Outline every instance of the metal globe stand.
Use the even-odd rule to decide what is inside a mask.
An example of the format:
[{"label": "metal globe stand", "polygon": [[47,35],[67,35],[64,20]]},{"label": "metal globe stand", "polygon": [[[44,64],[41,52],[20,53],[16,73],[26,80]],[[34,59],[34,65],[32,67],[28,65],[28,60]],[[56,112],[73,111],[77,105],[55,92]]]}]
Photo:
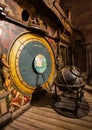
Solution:
[{"label": "metal globe stand", "polygon": [[[70,71],[71,68],[66,68],[65,68],[63,72],[64,73],[62,74],[61,75],[62,71],[58,74],[56,78],[55,81],[55,98],[54,107],[55,111],[56,111],[60,114],[68,117],[75,118],[80,118],[87,115],[89,111],[89,105],[87,101],[85,100],[84,95],[84,91],[85,83],[82,78],[81,75],[74,75],[74,79],[75,77],[74,82],[75,80],[74,84],[68,84],[70,81],[65,84],[64,85],[64,80],[66,80],[65,82],[68,80],[63,76],[65,76],[64,74],[68,74],[66,72],[68,72],[69,75],[69,73],[70,72],[66,71],[68,69]],[[61,90],[62,92],[62,94],[60,95],[58,95],[57,88],[58,86],[60,92]],[[60,75],[62,78],[61,77],[62,81],[60,81],[60,77],[58,75]],[[71,79],[73,78],[72,76]],[[81,82],[78,81],[80,80]],[[76,81],[77,79],[77,83]]]}]

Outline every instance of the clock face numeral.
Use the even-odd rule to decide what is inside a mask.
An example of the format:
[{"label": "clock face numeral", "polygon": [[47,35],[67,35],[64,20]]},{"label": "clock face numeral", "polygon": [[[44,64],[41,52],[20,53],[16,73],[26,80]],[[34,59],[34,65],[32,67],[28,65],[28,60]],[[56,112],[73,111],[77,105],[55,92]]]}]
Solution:
[{"label": "clock face numeral", "polygon": [[22,34],[14,41],[14,42],[11,47],[9,51],[8,58],[11,69],[11,71],[10,73],[12,78],[15,85],[19,90],[25,94],[29,95],[33,93],[33,91],[38,87],[36,86],[40,85],[44,88],[47,88],[48,86],[49,83],[50,85],[53,81],[53,79],[55,72],[55,64],[54,55],[52,49],[49,44],[47,40],[44,38],[40,36],[27,32]]}]

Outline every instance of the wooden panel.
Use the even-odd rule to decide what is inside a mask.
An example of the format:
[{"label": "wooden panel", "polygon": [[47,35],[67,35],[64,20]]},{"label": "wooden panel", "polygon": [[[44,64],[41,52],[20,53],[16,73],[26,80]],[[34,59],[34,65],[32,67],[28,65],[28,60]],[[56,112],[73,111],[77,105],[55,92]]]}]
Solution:
[{"label": "wooden panel", "polygon": [[2,115],[6,113],[7,112],[7,108],[6,99],[4,98],[0,100],[1,108],[1,113]]}]

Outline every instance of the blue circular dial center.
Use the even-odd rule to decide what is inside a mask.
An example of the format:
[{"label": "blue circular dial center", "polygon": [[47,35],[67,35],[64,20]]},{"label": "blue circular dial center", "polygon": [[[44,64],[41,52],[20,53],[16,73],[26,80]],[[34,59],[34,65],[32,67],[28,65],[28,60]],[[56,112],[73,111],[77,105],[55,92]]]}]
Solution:
[{"label": "blue circular dial center", "polygon": [[[21,76],[21,80],[23,79],[27,84],[32,86],[34,87],[38,85],[36,84],[44,84],[45,81],[47,81],[52,69],[51,67],[52,65],[51,58],[50,54],[48,50],[45,46],[46,45],[43,45],[41,41],[31,40],[33,41],[30,41],[23,45],[23,47],[20,51],[20,53],[18,57],[19,60],[18,61],[19,75]],[[43,77],[44,75],[44,79]]]}]

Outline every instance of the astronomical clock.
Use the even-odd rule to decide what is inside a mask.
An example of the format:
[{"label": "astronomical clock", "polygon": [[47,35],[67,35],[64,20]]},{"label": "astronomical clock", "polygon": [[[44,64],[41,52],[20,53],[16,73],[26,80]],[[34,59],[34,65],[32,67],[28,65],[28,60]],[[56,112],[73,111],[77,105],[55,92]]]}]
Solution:
[{"label": "astronomical clock", "polygon": [[28,95],[32,94],[34,90],[38,87],[42,86],[45,90],[48,86],[50,86],[53,81],[54,76],[55,72],[55,61],[53,51],[50,45],[47,40],[43,37],[29,32],[26,32],[18,36],[11,46],[9,50],[8,57],[8,61],[10,65],[10,71],[11,77],[14,83],[18,90],[27,95]]}]

